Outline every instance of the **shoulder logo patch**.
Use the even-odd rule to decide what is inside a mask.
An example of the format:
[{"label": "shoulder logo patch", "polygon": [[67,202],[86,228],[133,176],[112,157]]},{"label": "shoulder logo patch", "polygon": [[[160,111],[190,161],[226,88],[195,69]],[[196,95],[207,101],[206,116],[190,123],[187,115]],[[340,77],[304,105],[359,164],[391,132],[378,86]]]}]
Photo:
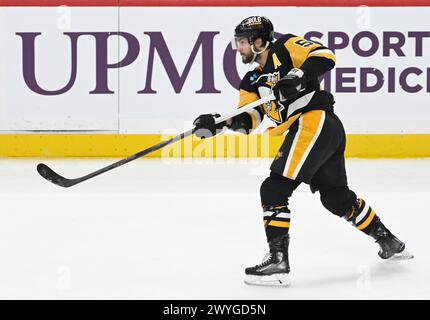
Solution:
[{"label": "shoulder logo patch", "polygon": [[258,77],[258,74],[257,73],[253,73],[250,77],[250,79],[249,77],[250,82],[254,82]]}]

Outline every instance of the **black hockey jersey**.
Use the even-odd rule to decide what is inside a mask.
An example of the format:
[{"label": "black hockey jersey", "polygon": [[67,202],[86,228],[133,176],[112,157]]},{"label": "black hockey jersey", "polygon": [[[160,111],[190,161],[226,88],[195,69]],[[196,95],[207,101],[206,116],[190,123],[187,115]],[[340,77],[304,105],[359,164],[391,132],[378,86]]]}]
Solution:
[{"label": "black hockey jersey", "polygon": [[307,81],[305,89],[294,100],[280,101],[272,101],[265,104],[248,113],[252,120],[252,131],[260,122],[265,114],[278,125],[284,124],[290,118],[288,128],[300,114],[308,111],[317,109],[328,110],[332,109],[334,102],[332,94],[321,89],[318,77],[333,68],[335,64],[335,57],[332,51],[320,44],[291,34],[286,34],[279,38],[270,48],[265,66],[262,68],[259,66],[245,75],[240,84],[240,95],[239,108],[269,94],[273,84],[288,73],[292,68],[299,68],[304,71]]}]

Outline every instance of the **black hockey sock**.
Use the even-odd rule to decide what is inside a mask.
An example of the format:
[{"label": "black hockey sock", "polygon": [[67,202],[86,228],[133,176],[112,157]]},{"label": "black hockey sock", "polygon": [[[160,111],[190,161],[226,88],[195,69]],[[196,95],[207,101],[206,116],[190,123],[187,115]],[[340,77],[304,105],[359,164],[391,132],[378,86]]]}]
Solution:
[{"label": "black hockey sock", "polygon": [[268,243],[274,239],[284,235],[288,234],[290,225],[290,212],[287,206],[283,205],[284,206],[263,206],[264,216],[264,224]]},{"label": "black hockey sock", "polygon": [[373,210],[364,200],[359,198],[356,202],[352,208],[344,217],[347,221],[351,222],[357,229],[363,232],[368,235],[369,235],[374,226],[374,224],[378,222],[378,217]]}]

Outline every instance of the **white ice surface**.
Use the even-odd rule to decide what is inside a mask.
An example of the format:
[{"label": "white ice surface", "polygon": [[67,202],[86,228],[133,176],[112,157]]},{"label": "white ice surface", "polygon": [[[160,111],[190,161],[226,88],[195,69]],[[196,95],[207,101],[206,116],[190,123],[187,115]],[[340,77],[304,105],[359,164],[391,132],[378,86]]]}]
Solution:
[{"label": "white ice surface", "polygon": [[[259,186],[268,173],[270,160],[138,160],[69,189],[62,189],[43,180],[36,172],[37,159],[0,159],[0,298],[109,299],[408,299],[430,299],[430,293],[429,206],[430,192],[430,160],[347,160],[350,188],[368,201],[392,232],[406,243],[407,249],[415,254],[415,260],[395,262],[383,261],[377,256],[378,246],[372,240],[324,209],[320,203],[318,194],[312,194],[306,185],[299,186],[290,202],[292,217],[290,253],[292,286],[288,288],[249,287],[242,283],[244,267],[259,263],[267,248],[260,209]],[[87,159],[53,160],[43,161],[65,176],[74,177],[83,175],[115,161],[111,159]]]}]

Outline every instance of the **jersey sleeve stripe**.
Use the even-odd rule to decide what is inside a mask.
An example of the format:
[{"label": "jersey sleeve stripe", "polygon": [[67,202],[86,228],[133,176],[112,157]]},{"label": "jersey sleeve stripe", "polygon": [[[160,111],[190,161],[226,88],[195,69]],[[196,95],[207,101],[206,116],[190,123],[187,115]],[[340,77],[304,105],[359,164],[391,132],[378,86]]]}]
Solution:
[{"label": "jersey sleeve stripe", "polygon": [[250,92],[243,89],[240,89],[239,106],[238,106],[239,108],[243,106],[253,102],[259,99],[259,98],[258,94],[254,92]]},{"label": "jersey sleeve stripe", "polygon": [[296,36],[289,39],[283,44],[289,53],[294,68],[300,68],[308,57],[319,57],[329,59],[336,62],[335,54],[329,49],[318,43],[314,43],[305,39],[301,37]]},{"label": "jersey sleeve stripe", "polygon": [[335,63],[336,61],[336,60],[335,56],[331,50],[327,49],[319,49],[321,50],[316,50],[311,52],[308,56],[309,57],[321,57],[333,60]]}]

